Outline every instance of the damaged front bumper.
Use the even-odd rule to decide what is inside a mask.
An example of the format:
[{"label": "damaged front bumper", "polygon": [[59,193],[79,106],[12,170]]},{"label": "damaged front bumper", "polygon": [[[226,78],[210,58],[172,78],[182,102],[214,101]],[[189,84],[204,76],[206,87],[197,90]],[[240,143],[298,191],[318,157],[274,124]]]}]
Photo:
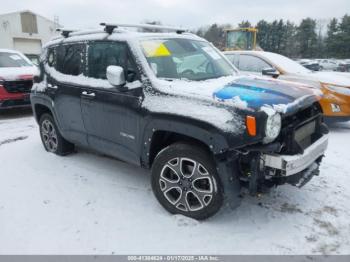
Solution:
[{"label": "damaged front bumper", "polygon": [[304,150],[304,154],[292,155],[281,155],[265,154],[261,157],[263,157],[264,166],[267,167],[279,170],[281,171],[281,175],[288,176],[296,174],[302,171],[307,169],[319,158],[324,155],[328,145],[328,135],[324,135],[314,143]]},{"label": "damaged front bumper", "polygon": [[299,187],[304,186],[314,176],[319,174],[319,166],[328,146],[328,135],[324,135],[303,151],[303,154],[290,155],[262,154],[262,164],[265,176],[264,179],[264,184],[268,186],[280,185],[287,183]]},{"label": "damaged front bumper", "polygon": [[290,184],[298,187],[302,187],[314,176],[319,174],[319,167],[328,145],[328,134],[324,134],[308,147],[304,149],[301,153],[292,155],[273,153],[264,151],[259,148],[255,148],[256,151],[250,151],[250,153],[242,156],[239,162],[240,177],[241,185],[248,188],[249,192],[253,195],[260,192],[264,192],[269,188],[284,184]]}]

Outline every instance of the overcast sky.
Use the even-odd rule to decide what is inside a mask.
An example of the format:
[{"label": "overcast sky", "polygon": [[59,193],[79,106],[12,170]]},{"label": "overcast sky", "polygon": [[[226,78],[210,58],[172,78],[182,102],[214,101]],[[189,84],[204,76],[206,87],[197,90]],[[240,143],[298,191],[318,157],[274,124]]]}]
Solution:
[{"label": "overcast sky", "polygon": [[138,23],[147,20],[156,20],[160,21],[164,24],[183,27],[192,29],[200,26],[215,23],[230,23],[235,25],[243,20],[248,20],[255,23],[261,19],[270,20],[283,18],[298,22],[303,18],[310,17],[317,19],[329,19],[333,17],[341,17],[346,13],[350,14],[350,0],[239,0],[241,1],[233,0],[58,0],[45,1],[31,0],[0,0],[0,13],[4,13],[29,9],[46,17],[52,20],[55,15],[59,17],[60,24],[68,28],[81,28],[94,27],[103,21],[111,22],[134,23]]}]

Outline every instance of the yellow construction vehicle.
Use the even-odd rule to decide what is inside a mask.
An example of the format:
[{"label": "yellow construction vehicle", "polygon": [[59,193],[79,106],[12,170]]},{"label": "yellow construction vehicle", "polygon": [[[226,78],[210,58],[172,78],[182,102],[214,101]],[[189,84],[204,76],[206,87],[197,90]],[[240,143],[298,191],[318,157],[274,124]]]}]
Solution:
[{"label": "yellow construction vehicle", "polygon": [[254,28],[239,28],[237,29],[225,29],[226,40],[226,44],[225,51],[240,50],[256,50],[257,48],[257,35],[258,29]]}]

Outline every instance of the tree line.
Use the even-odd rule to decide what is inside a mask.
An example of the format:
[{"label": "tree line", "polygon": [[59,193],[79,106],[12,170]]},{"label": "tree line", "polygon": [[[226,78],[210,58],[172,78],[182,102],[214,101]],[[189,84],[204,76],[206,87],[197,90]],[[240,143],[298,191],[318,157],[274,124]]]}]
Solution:
[{"label": "tree line", "polygon": [[[293,58],[350,58],[350,15],[345,15],[340,19],[333,18],[329,21],[320,19],[305,18],[298,25],[288,20],[281,19],[270,22],[263,20],[259,21],[256,25],[252,25],[249,21],[242,21],[237,27],[255,27],[258,29],[257,40],[258,45],[265,51],[275,52]],[[222,51],[225,47],[225,28],[238,28],[229,24],[213,24],[210,26],[199,28],[195,33],[211,42]]]}]

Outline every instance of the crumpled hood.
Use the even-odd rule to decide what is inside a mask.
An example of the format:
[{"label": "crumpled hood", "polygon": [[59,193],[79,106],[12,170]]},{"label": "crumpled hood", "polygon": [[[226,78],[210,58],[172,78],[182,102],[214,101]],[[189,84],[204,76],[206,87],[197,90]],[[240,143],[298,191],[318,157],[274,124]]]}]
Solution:
[{"label": "crumpled hood", "polygon": [[323,95],[320,91],[309,86],[299,83],[288,82],[265,77],[236,75],[202,81],[197,81],[175,80],[173,81],[157,80],[153,83],[158,90],[170,95],[186,97],[195,103],[195,101],[204,100],[210,103],[214,100],[217,102],[236,108],[260,111],[261,107],[268,106],[282,113],[293,112],[295,108],[301,107],[306,104],[310,104],[318,99],[316,95]]},{"label": "crumpled hood", "polygon": [[24,67],[0,67],[0,79],[10,80],[14,80],[19,78],[19,76],[27,75],[31,75],[34,76],[39,74],[39,71],[37,67],[35,66],[28,66]]},{"label": "crumpled hood", "polygon": [[316,92],[313,88],[302,86],[302,84],[295,84],[290,82],[271,79],[260,78],[244,77],[236,80],[215,91],[213,95],[216,99],[224,101],[231,100],[244,102],[248,108],[258,109],[264,106],[269,106],[276,109],[278,108],[285,113],[294,107],[302,106],[302,103],[311,103],[317,100]]},{"label": "crumpled hood", "polygon": [[340,86],[350,87],[350,75],[349,73],[335,72],[309,72],[311,73],[304,74],[300,74],[300,78],[301,77],[306,80],[310,80],[318,82]]}]

